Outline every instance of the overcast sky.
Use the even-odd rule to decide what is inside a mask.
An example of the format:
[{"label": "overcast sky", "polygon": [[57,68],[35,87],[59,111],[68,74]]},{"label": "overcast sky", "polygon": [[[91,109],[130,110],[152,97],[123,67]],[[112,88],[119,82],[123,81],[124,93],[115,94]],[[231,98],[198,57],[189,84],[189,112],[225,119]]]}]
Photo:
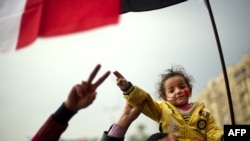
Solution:
[{"label": "overcast sky", "polygon": [[[72,86],[88,78],[89,74],[98,63],[102,64],[101,71],[97,74],[99,76],[108,70],[118,70],[129,80],[133,83],[139,86],[151,94],[155,100],[157,95],[155,86],[161,73],[173,65],[183,65],[185,68],[195,79],[193,95],[194,97],[202,88],[206,87],[208,81],[222,72],[222,68],[216,43],[209,15],[203,0],[191,0],[174,6],[158,10],[138,13],[128,13],[121,16],[118,25],[112,25],[85,32],[77,33],[65,36],[50,38],[40,38],[26,48],[18,51],[0,55],[0,109],[1,113],[0,128],[0,140],[5,141],[26,141],[28,137],[33,136],[45,121],[62,103],[66,98]],[[214,14],[223,50],[225,62],[227,66],[237,63],[241,59],[243,55],[250,52],[250,0],[210,0]],[[116,86],[115,77],[111,75],[98,89],[98,94],[96,99],[90,107],[81,111],[70,121],[69,126],[62,136],[64,138],[95,137],[101,137],[103,131],[108,129],[111,124],[115,122],[122,110],[124,100],[119,90]],[[135,133],[137,124],[141,123],[146,124],[146,132],[150,133],[158,131],[158,125],[153,121],[142,115],[141,115],[129,130],[127,136]]]}]

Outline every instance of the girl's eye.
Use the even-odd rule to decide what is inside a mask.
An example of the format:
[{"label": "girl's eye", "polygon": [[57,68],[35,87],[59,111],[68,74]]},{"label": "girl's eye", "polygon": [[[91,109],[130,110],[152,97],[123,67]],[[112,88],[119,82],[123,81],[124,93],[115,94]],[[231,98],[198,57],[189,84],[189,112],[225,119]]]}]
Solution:
[{"label": "girl's eye", "polygon": [[182,89],[185,89],[187,87],[184,85],[179,87]]},{"label": "girl's eye", "polygon": [[173,93],[174,91],[175,90],[170,90],[169,93]]}]

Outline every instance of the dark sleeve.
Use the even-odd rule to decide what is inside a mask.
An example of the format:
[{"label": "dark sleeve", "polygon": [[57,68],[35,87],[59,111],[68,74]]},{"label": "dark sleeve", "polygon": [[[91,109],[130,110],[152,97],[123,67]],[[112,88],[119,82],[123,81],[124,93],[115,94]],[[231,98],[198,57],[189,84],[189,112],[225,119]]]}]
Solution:
[{"label": "dark sleeve", "polygon": [[68,122],[76,113],[76,112],[69,110],[64,106],[64,102],[57,110],[57,111],[52,115],[55,120],[56,121],[61,124],[68,124]]},{"label": "dark sleeve", "polygon": [[113,126],[111,126],[108,131],[104,131],[102,137],[101,136],[101,141],[124,141],[124,138],[119,138],[108,136],[108,134],[110,130],[112,127]]},{"label": "dark sleeve", "polygon": [[66,129],[68,125],[68,122],[73,116],[76,112],[71,111],[65,108],[66,107],[62,104],[55,113],[50,116],[47,120],[41,127],[32,139],[31,141],[58,141],[61,135]]},{"label": "dark sleeve", "polygon": [[140,12],[145,11],[154,10],[167,7],[170,6],[186,1],[188,0],[122,0],[121,3],[121,14],[129,12]]}]

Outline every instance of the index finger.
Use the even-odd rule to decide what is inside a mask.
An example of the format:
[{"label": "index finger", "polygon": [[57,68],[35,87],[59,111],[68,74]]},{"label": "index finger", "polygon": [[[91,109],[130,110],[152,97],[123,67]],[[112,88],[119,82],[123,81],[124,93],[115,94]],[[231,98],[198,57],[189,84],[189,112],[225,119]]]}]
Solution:
[{"label": "index finger", "polygon": [[114,71],[113,74],[118,78],[124,78],[124,77],[120,72],[116,71]]},{"label": "index finger", "polygon": [[100,70],[101,66],[99,63],[91,73],[87,82],[88,84],[92,84],[91,83],[95,77],[98,71]]},{"label": "index finger", "polygon": [[111,71],[107,71],[106,73],[95,82],[95,84],[93,84],[94,89],[96,89],[102,82],[103,84],[104,79],[105,81],[108,76],[109,76],[110,72]]}]

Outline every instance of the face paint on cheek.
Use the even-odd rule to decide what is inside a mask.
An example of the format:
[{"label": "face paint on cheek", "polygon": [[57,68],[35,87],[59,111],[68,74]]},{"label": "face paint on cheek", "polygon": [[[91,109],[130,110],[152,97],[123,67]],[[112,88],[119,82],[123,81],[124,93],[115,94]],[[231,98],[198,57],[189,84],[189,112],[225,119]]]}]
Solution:
[{"label": "face paint on cheek", "polygon": [[188,97],[190,97],[190,93],[189,89],[184,89],[184,94]]}]

